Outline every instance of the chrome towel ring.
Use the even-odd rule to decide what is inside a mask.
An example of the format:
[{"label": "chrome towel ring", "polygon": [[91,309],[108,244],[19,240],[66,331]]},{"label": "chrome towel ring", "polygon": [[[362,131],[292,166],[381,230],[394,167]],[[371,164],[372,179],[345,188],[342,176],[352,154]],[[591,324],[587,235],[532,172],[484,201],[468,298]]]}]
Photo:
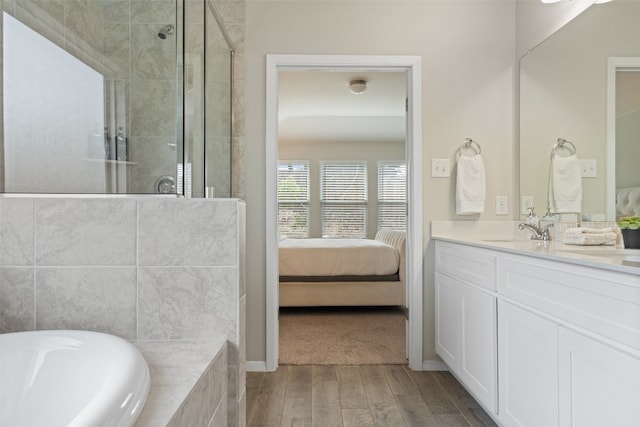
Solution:
[{"label": "chrome towel ring", "polygon": [[464,143],[459,147],[458,148],[456,152],[457,157],[462,156],[462,150],[465,149],[469,148],[474,150],[478,156],[479,155],[481,154],[481,148],[479,144],[475,141],[470,138],[466,138]]},{"label": "chrome towel ring", "polygon": [[572,142],[567,140],[563,138],[558,138],[556,143],[554,145],[551,152],[551,157],[559,151],[559,150],[564,148],[570,152],[570,155],[575,155],[577,151],[575,146]]}]

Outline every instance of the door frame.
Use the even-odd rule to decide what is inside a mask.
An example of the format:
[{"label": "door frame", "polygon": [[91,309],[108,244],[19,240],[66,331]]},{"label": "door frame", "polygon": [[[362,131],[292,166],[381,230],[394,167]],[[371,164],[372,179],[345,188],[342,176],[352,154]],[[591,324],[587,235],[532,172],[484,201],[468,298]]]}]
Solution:
[{"label": "door frame", "polygon": [[422,370],[423,285],[422,256],[423,235],[422,228],[422,85],[421,56],[319,55],[267,54],[266,59],[266,133],[265,138],[266,180],[265,184],[266,208],[266,352],[265,368],[268,372],[278,368],[279,345],[278,230],[277,182],[278,154],[278,75],[279,71],[403,71],[407,73],[407,126],[406,149],[407,173],[407,197],[408,207],[406,251],[407,255],[406,302],[408,311],[407,342],[409,367],[413,370]]}]

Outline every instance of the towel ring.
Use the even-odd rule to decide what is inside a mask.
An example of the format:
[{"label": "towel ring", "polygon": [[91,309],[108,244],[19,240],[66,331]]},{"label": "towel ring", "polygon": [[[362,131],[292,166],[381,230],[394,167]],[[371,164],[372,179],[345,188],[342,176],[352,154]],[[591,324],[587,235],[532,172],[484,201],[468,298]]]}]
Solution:
[{"label": "towel ring", "polygon": [[572,142],[567,140],[563,138],[558,138],[556,143],[554,145],[551,152],[551,157],[560,149],[564,148],[570,151],[570,155],[575,155],[577,151],[575,146]]},{"label": "towel ring", "polygon": [[464,143],[459,147],[458,148],[456,152],[457,157],[462,156],[462,150],[468,148],[474,149],[479,156],[481,153],[481,148],[479,144],[475,141],[470,138],[466,138]]}]

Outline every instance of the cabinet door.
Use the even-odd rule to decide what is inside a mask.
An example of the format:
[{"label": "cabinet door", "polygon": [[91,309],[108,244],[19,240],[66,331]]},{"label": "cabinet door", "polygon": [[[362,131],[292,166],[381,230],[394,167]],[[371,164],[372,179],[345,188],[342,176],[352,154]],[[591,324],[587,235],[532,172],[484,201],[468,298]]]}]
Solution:
[{"label": "cabinet door", "polygon": [[498,304],[498,326],[499,394],[498,417],[505,426],[515,426],[550,427],[558,425],[558,365],[557,324],[501,300]]},{"label": "cabinet door", "polygon": [[625,353],[579,334],[561,327],[559,332],[560,422],[562,426],[598,427],[603,426],[630,427],[640,426],[640,356],[636,353]]},{"label": "cabinet door", "polygon": [[460,286],[454,279],[436,272],[435,306],[436,314],[436,352],[450,368],[453,372],[457,372],[459,352],[460,322],[460,297],[459,290]]},{"label": "cabinet door", "polygon": [[497,329],[496,296],[481,291],[465,285],[460,285],[461,320],[460,325],[461,329],[460,334],[461,340],[459,358],[459,377],[465,384],[469,390],[491,412],[496,413],[497,390]]},{"label": "cabinet door", "polygon": [[494,413],[496,412],[497,367],[496,326],[496,296],[472,287],[441,273],[436,273],[436,351],[465,386],[486,409]]}]

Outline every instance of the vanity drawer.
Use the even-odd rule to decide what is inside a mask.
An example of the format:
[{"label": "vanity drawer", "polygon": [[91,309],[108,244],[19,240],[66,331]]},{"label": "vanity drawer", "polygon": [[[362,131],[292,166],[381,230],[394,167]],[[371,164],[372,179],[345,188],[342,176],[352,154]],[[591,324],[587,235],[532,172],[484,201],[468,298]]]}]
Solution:
[{"label": "vanity drawer", "polygon": [[631,274],[607,271],[588,267],[533,258],[513,256],[505,256],[498,264],[498,290],[500,295],[522,303],[554,317],[561,323],[568,323],[605,336],[640,350],[640,277]]},{"label": "vanity drawer", "polygon": [[491,252],[476,248],[440,241],[436,241],[436,269],[440,272],[448,275],[470,284],[475,285],[494,291],[496,290],[495,272],[496,258]]}]

